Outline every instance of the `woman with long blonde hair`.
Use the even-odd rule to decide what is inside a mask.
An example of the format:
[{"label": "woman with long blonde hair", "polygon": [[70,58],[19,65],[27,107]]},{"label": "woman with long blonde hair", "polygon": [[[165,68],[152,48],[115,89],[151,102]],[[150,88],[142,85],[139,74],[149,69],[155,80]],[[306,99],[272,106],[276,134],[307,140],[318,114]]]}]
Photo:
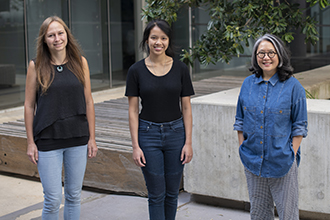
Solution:
[{"label": "woman with long blonde hair", "polygon": [[24,110],[25,123],[27,138],[27,154],[31,162],[37,165],[44,192],[44,205],[41,219],[58,219],[62,195],[62,166],[64,166],[64,193],[65,197],[64,214],[64,219],[79,219],[80,213],[80,197],[87,159],[96,156],[97,150],[95,139],[95,115],[90,83],[90,75],[87,60],[83,57],[79,45],[62,19],[56,16],[46,18],[40,28],[37,44],[37,57],[30,61],[27,73]]}]

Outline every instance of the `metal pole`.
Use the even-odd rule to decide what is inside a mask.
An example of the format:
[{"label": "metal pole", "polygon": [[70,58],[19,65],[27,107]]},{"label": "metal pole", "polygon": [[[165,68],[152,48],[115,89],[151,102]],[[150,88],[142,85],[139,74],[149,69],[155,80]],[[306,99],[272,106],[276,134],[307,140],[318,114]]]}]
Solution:
[{"label": "metal pole", "polygon": [[109,85],[110,83],[109,87],[111,88],[113,87],[112,80],[112,73],[111,56],[111,38],[110,21],[110,0],[107,0],[107,4],[108,20],[108,45],[109,61]]},{"label": "metal pole", "polygon": [[27,26],[27,13],[26,4],[26,0],[24,0],[23,3],[23,11],[24,27],[24,35],[25,51],[25,55],[26,65],[26,69],[28,68],[29,60],[28,53],[29,55],[28,51],[29,53],[28,43]]},{"label": "metal pole", "polygon": [[71,8],[71,0],[68,0],[68,6],[67,4],[68,8],[68,15],[69,29],[72,30],[72,23]]},{"label": "metal pole", "polygon": [[[192,14],[191,7],[189,7],[188,10],[188,19],[189,25],[188,23],[189,27],[189,48],[192,48],[192,40],[193,42],[192,37]],[[192,78],[192,74],[193,70],[191,66],[192,65],[189,65],[189,69],[191,80]]]}]

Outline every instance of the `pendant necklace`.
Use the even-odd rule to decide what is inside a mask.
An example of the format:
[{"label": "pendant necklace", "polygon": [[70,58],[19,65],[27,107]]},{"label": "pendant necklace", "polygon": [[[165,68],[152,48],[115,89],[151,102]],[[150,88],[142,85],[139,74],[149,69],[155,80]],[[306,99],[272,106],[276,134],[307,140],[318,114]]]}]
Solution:
[{"label": "pendant necklace", "polygon": [[[154,69],[154,65],[150,57],[149,57],[152,67],[152,69],[155,74],[156,75],[157,75],[156,71]],[[163,76],[165,73],[165,67],[166,61],[166,57],[165,55],[165,59],[163,67],[163,72],[161,76]]]},{"label": "pendant necklace", "polygon": [[57,66],[56,69],[60,74],[63,70],[64,69],[63,66],[62,66],[65,61],[65,58],[62,63],[59,65],[55,65]]},{"label": "pendant necklace", "polygon": [[62,72],[63,71],[63,67],[60,65],[56,67],[56,68],[58,72]]}]

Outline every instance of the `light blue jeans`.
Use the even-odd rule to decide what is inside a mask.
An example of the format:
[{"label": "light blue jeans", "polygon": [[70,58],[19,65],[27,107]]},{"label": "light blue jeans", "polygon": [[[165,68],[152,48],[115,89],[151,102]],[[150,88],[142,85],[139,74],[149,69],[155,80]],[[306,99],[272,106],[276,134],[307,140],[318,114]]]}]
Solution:
[{"label": "light blue jeans", "polygon": [[82,146],[72,147],[62,149],[47,151],[39,151],[38,169],[44,193],[44,204],[42,214],[42,220],[59,220],[59,210],[62,198],[62,165],[64,165],[64,193],[65,197],[64,212],[64,220],[78,220],[80,216],[80,200],[83,180],[85,172],[87,160],[87,144]]}]

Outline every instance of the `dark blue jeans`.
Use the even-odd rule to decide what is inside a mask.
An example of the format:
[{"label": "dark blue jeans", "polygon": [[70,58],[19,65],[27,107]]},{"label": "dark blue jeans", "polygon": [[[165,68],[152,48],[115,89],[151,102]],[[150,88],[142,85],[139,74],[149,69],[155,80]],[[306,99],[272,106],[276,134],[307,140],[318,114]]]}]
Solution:
[{"label": "dark blue jeans", "polygon": [[171,122],[163,123],[154,123],[139,119],[139,130],[138,134],[139,144],[143,152],[146,159],[146,166],[142,168],[148,191],[149,213],[150,220],[174,220],[175,218],[177,207],[177,200],[179,192],[180,183],[184,166],[180,160],[181,152],[185,142],[185,132],[182,118]]}]

